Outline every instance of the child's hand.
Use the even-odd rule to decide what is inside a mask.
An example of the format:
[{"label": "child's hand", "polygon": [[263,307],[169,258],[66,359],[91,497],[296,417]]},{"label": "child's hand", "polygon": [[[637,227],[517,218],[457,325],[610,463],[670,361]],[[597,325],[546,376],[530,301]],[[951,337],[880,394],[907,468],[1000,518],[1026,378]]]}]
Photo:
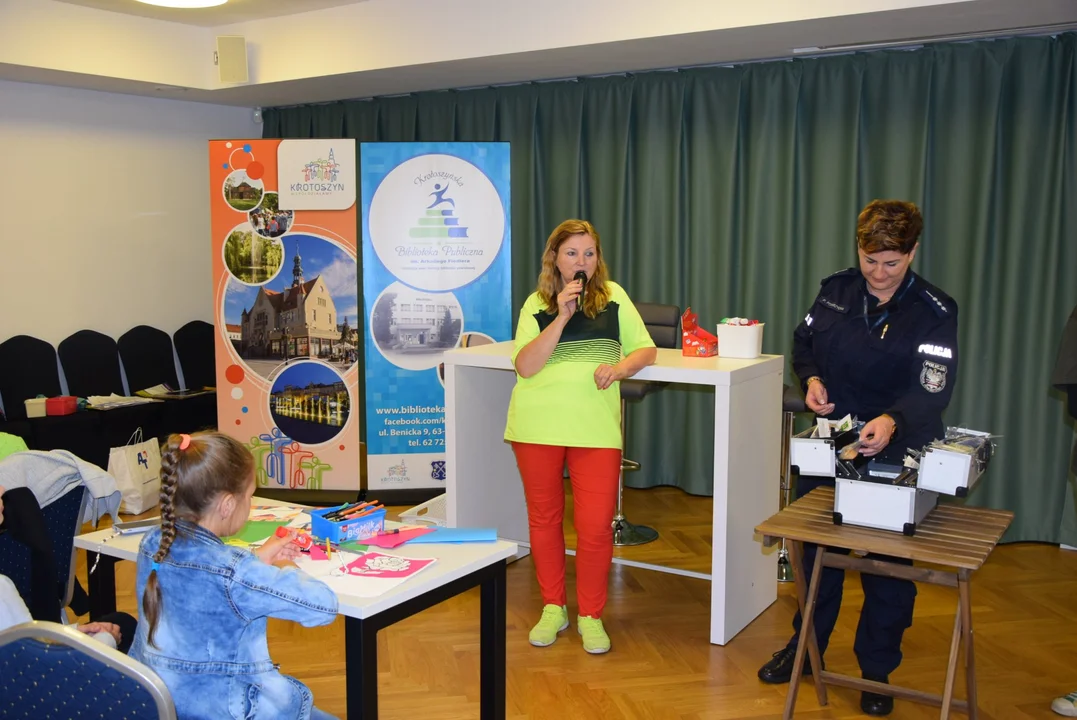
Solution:
[{"label": "child's hand", "polygon": [[261,547],[255,550],[255,554],[266,564],[274,565],[280,562],[292,562],[298,557],[300,548],[293,543],[295,536],[295,530],[289,530],[285,536],[281,537],[274,535],[270,536]]},{"label": "child's hand", "polygon": [[113,637],[118,645],[122,643],[121,632],[119,626],[113,623],[101,622],[92,622],[76,626],[79,631],[89,635],[94,635],[101,632],[107,632]]}]

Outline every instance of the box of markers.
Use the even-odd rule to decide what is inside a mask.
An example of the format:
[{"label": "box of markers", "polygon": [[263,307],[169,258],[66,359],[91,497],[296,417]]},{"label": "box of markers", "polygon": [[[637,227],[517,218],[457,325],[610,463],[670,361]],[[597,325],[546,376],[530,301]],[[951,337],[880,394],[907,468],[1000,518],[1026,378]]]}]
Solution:
[{"label": "box of markers", "polygon": [[384,507],[380,507],[369,513],[337,520],[325,516],[333,516],[348,506],[338,506],[308,511],[311,517],[311,534],[316,538],[336,543],[367,539],[375,536],[384,529],[386,511]]}]

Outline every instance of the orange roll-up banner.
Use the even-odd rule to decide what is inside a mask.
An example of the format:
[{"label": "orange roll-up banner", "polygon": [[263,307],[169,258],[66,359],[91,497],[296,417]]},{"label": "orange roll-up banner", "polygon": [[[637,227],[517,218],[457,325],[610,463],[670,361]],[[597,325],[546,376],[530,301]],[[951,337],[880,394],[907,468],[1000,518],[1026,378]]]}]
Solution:
[{"label": "orange roll-up banner", "polygon": [[220,429],[245,443],[254,455],[257,486],[293,490],[359,489],[361,408],[356,406],[359,368],[356,193],[357,185],[355,140],[314,140],[243,139],[210,141],[209,148],[218,415]]}]

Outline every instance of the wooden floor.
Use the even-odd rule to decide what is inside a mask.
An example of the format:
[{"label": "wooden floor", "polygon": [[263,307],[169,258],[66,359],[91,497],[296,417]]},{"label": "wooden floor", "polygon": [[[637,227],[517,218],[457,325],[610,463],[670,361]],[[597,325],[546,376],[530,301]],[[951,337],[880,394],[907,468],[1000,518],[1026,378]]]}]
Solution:
[{"label": "wooden floor", "polygon": [[[614,649],[606,656],[591,656],[583,652],[574,624],[551,648],[534,648],[527,643],[527,631],[539,615],[541,601],[529,558],[509,566],[507,717],[557,720],[639,718],[671,720],[775,718],[780,716],[786,687],[759,683],[755,670],[788,640],[795,601],[790,583],[780,586],[778,601],[724,648],[708,643],[709,584],[702,580],[618,565],[611,572],[609,601],[604,618]],[[981,719],[992,720],[1051,718],[1050,700],[1077,687],[1077,554],[1048,545],[1022,544],[999,547],[973,579],[972,594]],[[379,636],[380,718],[447,720],[478,718],[479,598],[475,590],[383,631]],[[637,523],[645,519],[660,530],[662,539],[651,545],[617,551],[641,562],[666,561],[687,569],[709,572],[711,501],[668,488],[626,491],[626,515]],[[270,621],[270,646],[274,661],[312,688],[318,707],[345,718],[343,620],[330,626],[308,629],[284,621]],[[892,678],[896,683],[940,693],[957,599],[954,590],[925,585],[918,596],[914,625],[905,635],[903,664]],[[852,646],[862,595],[857,577],[848,577],[842,613],[826,657],[829,670],[857,673]],[[829,705],[821,709],[808,682],[799,695],[796,717],[814,720],[861,717],[857,692],[831,688]],[[135,614],[133,563],[117,564],[118,608]],[[938,718],[938,710],[899,701],[891,717],[897,720]],[[85,580],[85,556],[80,552],[78,573]],[[958,680],[957,697],[963,697],[963,680]],[[570,594],[575,582],[569,561]]]}]

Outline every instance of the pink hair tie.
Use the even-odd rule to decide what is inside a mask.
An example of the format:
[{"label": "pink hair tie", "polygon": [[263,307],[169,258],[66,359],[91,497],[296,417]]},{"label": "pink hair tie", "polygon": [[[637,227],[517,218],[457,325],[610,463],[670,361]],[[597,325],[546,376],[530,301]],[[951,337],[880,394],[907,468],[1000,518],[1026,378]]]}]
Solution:
[{"label": "pink hair tie", "polygon": [[187,434],[180,434],[181,442],[179,446],[179,450],[183,451],[187,449],[191,442],[191,436]]}]

